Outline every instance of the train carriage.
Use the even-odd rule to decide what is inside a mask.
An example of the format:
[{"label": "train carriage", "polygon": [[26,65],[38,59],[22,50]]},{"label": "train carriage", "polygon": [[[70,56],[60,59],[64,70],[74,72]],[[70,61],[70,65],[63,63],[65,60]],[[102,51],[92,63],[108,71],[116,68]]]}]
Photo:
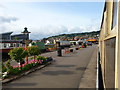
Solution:
[{"label": "train carriage", "polygon": [[102,70],[103,84],[104,88],[116,88],[120,90],[120,0],[106,0],[104,8],[102,20],[100,33],[99,44],[100,61],[101,69]]}]

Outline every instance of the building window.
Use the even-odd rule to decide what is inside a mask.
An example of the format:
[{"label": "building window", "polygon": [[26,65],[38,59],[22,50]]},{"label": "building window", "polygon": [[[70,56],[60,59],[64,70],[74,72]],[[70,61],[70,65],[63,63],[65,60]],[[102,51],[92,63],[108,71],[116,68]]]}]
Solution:
[{"label": "building window", "polygon": [[13,47],[13,43],[12,44],[11,42],[10,47]]},{"label": "building window", "polygon": [[0,43],[0,49],[2,49],[2,43]]},{"label": "building window", "polygon": [[118,4],[117,0],[115,0],[113,3],[113,8],[112,21],[112,25],[111,30],[116,26],[117,22],[117,14]]},{"label": "building window", "polygon": [[16,47],[16,44],[14,42],[13,47]]},{"label": "building window", "polygon": [[19,43],[15,44],[18,46],[16,47],[19,47]]},{"label": "building window", "polygon": [[4,43],[4,48],[6,48],[6,43]]}]

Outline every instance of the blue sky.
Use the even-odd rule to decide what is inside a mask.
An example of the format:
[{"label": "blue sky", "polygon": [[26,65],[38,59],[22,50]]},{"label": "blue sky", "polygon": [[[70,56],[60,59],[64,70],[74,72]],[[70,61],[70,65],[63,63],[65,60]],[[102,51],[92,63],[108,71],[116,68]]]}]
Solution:
[{"label": "blue sky", "polygon": [[31,31],[30,39],[39,39],[50,36],[55,35],[66,33],[73,33],[86,32],[95,31],[99,30],[101,21],[104,3],[105,2],[19,2],[21,3],[15,2],[10,2],[8,3],[0,4],[0,24],[1,22],[0,28],[0,32],[14,31],[14,34],[22,32],[24,27],[28,27],[28,30]]}]

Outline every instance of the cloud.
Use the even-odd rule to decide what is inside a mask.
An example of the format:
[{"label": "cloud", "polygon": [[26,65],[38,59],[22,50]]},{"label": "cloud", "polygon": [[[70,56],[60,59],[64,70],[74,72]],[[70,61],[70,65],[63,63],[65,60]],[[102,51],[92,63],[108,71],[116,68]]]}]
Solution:
[{"label": "cloud", "polygon": [[48,25],[46,26],[42,26],[38,28],[29,28],[29,30],[31,33],[30,38],[33,39],[40,39],[51,36],[56,35],[63,34],[64,33],[68,33],[68,28],[64,26],[60,25],[62,26],[58,26]]},{"label": "cloud", "polygon": [[[30,39],[37,40],[51,36],[62,34],[78,33],[85,32],[95,31],[99,30],[99,24],[96,20],[93,24],[91,20],[91,23],[87,24],[89,25],[82,26],[84,25],[80,26],[72,26],[56,25],[43,25],[36,27],[31,26],[33,25],[27,26],[28,27],[28,31],[32,32],[30,34]],[[25,26],[24,25],[20,25],[18,22],[20,21],[15,17],[10,18],[12,17],[0,17],[0,21],[1,19],[0,24],[1,22],[0,27],[0,32],[6,32],[13,31],[13,34],[17,34],[15,33],[19,34],[23,31]]]},{"label": "cloud", "polygon": [[16,25],[12,23],[18,20],[16,17],[8,16],[0,16],[0,33],[12,31],[16,31],[15,27]]},{"label": "cloud", "polygon": [[69,33],[80,33],[84,30],[80,27],[70,27],[68,30]]},{"label": "cloud", "polygon": [[13,28],[17,25],[15,24],[13,23],[15,22],[19,19],[18,18],[12,15],[10,15],[4,11],[7,9],[3,4],[0,4],[0,33],[12,31],[15,31],[15,28]]},{"label": "cloud", "polygon": [[97,25],[91,25],[93,24],[86,26],[81,26],[79,27],[75,26],[69,27],[61,25],[62,26],[54,26],[50,25],[46,26],[42,26],[38,28],[30,28],[29,31],[31,32],[30,37],[32,39],[40,39],[45,38],[51,36],[62,34],[78,33],[86,32],[97,31],[98,31],[98,29],[99,25],[95,24]]},{"label": "cloud", "polygon": [[0,23],[11,23],[12,21],[16,21],[19,20],[15,17],[11,16],[0,16]]},{"label": "cloud", "polygon": [[[1,0],[1,2],[104,2],[104,0]],[[108,0],[106,1],[110,1],[112,0]]]},{"label": "cloud", "polygon": [[[9,14],[5,13],[4,14],[4,10],[0,10],[0,33],[3,32],[7,32],[11,31],[15,32],[12,34],[14,34],[18,33],[17,34],[21,33],[24,29],[24,27],[28,27],[28,31],[30,31],[31,32],[30,37],[32,39],[40,39],[51,36],[55,35],[64,34],[77,33],[93,31],[97,31],[99,27],[99,23],[98,22],[97,24],[98,20],[94,19],[91,20],[89,24],[84,26],[79,23],[78,22],[75,18],[73,18],[72,18],[68,16],[67,15],[67,19],[63,17],[61,17],[57,14],[55,16],[51,16],[53,15],[49,14],[50,19],[48,18],[47,17],[48,16],[43,15],[42,19],[43,18],[44,19],[39,20],[40,19],[36,20],[36,19],[33,13],[33,17],[29,17],[29,15],[26,20],[27,21],[24,21],[24,17],[14,16],[10,16]],[[61,18],[57,20],[51,17],[55,17],[57,18],[59,17]],[[34,16],[35,20],[31,21]],[[43,23],[39,23],[40,20]],[[46,17],[45,20],[43,17]],[[80,18],[81,17],[76,17],[76,18]],[[0,4],[0,8],[2,7]],[[16,18],[19,17],[20,19]],[[47,25],[50,24],[52,25]],[[30,13],[31,15],[31,12]],[[51,22],[52,21],[54,22]],[[31,23],[32,22],[34,23]],[[42,26],[39,26],[40,25]],[[82,26],[79,26],[80,25]]]},{"label": "cloud", "polygon": [[86,32],[97,31],[99,30],[99,24],[100,26],[99,21],[100,20],[94,19],[95,20],[92,19],[88,25],[75,26],[71,26],[59,25],[48,25],[36,27],[29,28],[28,26],[28,30],[31,32],[30,37],[32,39],[40,39],[45,38],[51,36],[62,34],[78,33]]},{"label": "cloud", "polygon": [[0,4],[0,8],[3,8],[1,9],[6,8],[3,4],[2,4]]}]

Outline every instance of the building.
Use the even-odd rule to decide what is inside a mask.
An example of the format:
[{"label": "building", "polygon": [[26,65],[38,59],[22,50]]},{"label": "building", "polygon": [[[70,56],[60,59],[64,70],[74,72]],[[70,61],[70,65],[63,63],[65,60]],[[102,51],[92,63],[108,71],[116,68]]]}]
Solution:
[{"label": "building", "polygon": [[5,33],[1,33],[0,36],[0,40],[11,40],[11,34],[14,32],[7,32]]},{"label": "building", "polygon": [[14,40],[24,40],[22,41],[26,40],[29,40],[29,33],[30,33],[32,32],[28,32],[27,28],[25,27],[23,32],[20,32],[23,34],[19,34],[11,35],[11,39]]},{"label": "building", "polygon": [[14,34],[16,35],[11,35],[11,39],[14,40],[26,40],[28,37],[24,34]]},{"label": "building", "polygon": [[8,57],[8,54],[11,49],[18,47],[24,47],[26,43],[26,40],[29,40],[29,33],[31,33],[27,31],[27,28],[24,28],[24,31],[22,33],[24,34],[10,35],[14,32],[1,33],[0,36],[0,53],[2,53],[2,58]]},{"label": "building", "polygon": [[22,46],[22,40],[15,40],[11,39],[11,34],[14,32],[8,32],[6,33],[1,33],[0,36],[0,50],[3,54],[4,51],[5,53],[9,52],[10,49],[15,47],[19,47]]}]

